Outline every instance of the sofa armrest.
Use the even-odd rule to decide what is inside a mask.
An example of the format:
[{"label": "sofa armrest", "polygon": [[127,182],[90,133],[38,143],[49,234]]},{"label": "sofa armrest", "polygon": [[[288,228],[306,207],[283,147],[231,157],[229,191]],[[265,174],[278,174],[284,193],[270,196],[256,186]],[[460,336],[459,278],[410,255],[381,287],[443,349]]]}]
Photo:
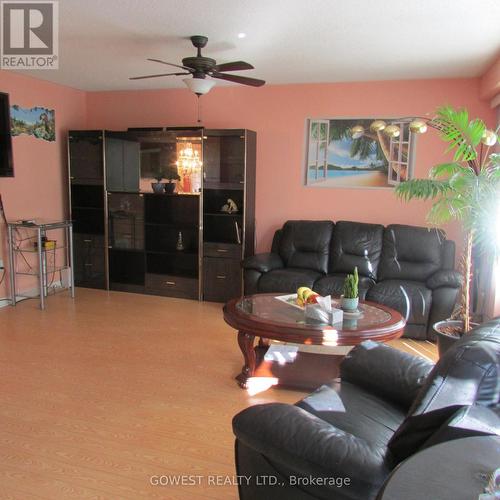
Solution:
[{"label": "sofa armrest", "polygon": [[252,406],[241,412],[233,418],[233,430],[238,440],[248,447],[263,455],[269,460],[301,475],[310,475],[314,477],[346,477],[351,479],[349,488],[352,498],[363,498],[355,493],[358,488],[366,493],[366,488],[373,488],[374,483],[382,482],[392,467],[384,447],[377,448],[362,439],[341,430],[299,407],[281,403],[272,403]]},{"label": "sofa armrest", "polygon": [[492,435],[500,435],[500,417],[499,412],[484,406],[478,405],[471,405],[462,407],[453,414],[424,444],[421,449],[424,449],[447,441],[469,437]]},{"label": "sofa armrest", "polygon": [[461,274],[457,271],[451,270],[440,270],[435,273],[430,277],[426,280],[426,285],[429,289],[434,290],[441,287],[460,288],[462,283],[462,278]]},{"label": "sofa armrest", "polygon": [[410,407],[424,383],[427,376],[432,369],[434,364],[420,357],[412,355],[383,344],[371,341],[365,341],[351,350],[341,363],[340,370],[340,377],[344,380],[359,386],[405,408]]},{"label": "sofa armrest", "polygon": [[279,255],[274,253],[262,253],[264,254],[259,254],[246,258],[242,263],[242,267],[245,269],[250,269],[258,271],[264,273],[271,271],[275,269],[279,269],[284,267],[283,261]]}]

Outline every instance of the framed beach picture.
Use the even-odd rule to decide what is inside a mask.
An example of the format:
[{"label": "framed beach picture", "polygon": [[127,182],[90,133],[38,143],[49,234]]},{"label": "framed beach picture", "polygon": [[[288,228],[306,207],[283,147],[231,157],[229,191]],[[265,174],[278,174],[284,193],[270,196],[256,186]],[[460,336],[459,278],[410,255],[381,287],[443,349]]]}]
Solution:
[{"label": "framed beach picture", "polygon": [[[409,120],[399,122],[389,118],[361,118],[339,119],[307,119],[306,185],[310,187],[337,188],[390,188],[412,177],[415,157],[416,136],[409,129]],[[395,132],[390,136],[381,130],[374,130],[374,123],[389,123]]]},{"label": "framed beach picture", "polygon": [[11,133],[13,137],[21,135],[30,135],[35,138],[51,142],[55,141],[55,110],[37,106],[30,108],[23,108],[18,105],[12,105],[10,110],[11,122]]}]

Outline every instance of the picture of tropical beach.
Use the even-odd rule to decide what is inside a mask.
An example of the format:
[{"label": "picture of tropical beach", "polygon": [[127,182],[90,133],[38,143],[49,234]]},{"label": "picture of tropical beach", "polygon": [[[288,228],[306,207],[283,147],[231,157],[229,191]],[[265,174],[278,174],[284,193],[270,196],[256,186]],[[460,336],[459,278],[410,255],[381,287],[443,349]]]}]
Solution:
[{"label": "picture of tropical beach", "polygon": [[[306,185],[313,187],[346,187],[350,188],[363,187],[391,187],[410,177],[411,167],[409,160],[411,143],[408,125],[400,122],[400,136],[392,139],[381,131],[373,131],[370,126],[375,120],[371,119],[349,119],[309,120]],[[382,119],[387,122],[392,123],[390,119]]]},{"label": "picture of tropical beach", "polygon": [[55,141],[55,111],[43,107],[23,108],[17,105],[12,105],[10,110],[11,122],[11,132],[12,136],[18,136],[23,134],[32,135],[36,138],[48,141]]}]

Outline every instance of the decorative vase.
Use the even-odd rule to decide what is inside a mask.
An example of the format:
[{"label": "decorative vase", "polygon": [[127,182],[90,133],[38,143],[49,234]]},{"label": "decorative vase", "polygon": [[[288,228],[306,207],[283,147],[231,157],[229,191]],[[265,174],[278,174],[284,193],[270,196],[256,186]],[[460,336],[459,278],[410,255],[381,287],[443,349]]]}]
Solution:
[{"label": "decorative vase", "polygon": [[165,184],[161,182],[152,182],[151,185],[154,193],[158,194],[163,193],[165,188]]},{"label": "decorative vase", "polygon": [[175,190],[176,184],[175,182],[166,182],[168,183],[164,183],[164,189],[165,193],[169,194],[173,194]]},{"label": "decorative vase", "polygon": [[347,312],[356,312],[358,307],[359,301],[359,297],[353,298],[345,298],[342,294],[340,305],[341,305],[341,309]]},{"label": "decorative vase", "polygon": [[191,178],[191,174],[189,173],[184,173],[182,179],[182,191],[185,193],[191,193],[192,191]]},{"label": "decorative vase", "polygon": [[176,246],[176,250],[179,251],[183,251],[185,247],[184,246],[182,233],[183,232],[179,231]]}]

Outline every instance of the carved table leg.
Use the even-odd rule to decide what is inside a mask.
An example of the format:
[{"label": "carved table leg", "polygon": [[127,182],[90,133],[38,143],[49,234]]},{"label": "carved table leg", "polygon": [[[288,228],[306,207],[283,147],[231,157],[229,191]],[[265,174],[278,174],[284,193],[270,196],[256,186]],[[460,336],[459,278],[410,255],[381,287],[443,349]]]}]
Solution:
[{"label": "carved table leg", "polygon": [[263,348],[265,347],[269,347],[270,345],[270,340],[266,338],[260,337],[259,340],[258,345]]},{"label": "carved table leg", "polygon": [[243,367],[242,372],[236,378],[240,387],[247,388],[247,380],[254,375],[255,370],[256,366],[256,357],[254,347],[254,342],[255,336],[241,331],[238,331],[238,343],[243,355],[245,363]]}]

